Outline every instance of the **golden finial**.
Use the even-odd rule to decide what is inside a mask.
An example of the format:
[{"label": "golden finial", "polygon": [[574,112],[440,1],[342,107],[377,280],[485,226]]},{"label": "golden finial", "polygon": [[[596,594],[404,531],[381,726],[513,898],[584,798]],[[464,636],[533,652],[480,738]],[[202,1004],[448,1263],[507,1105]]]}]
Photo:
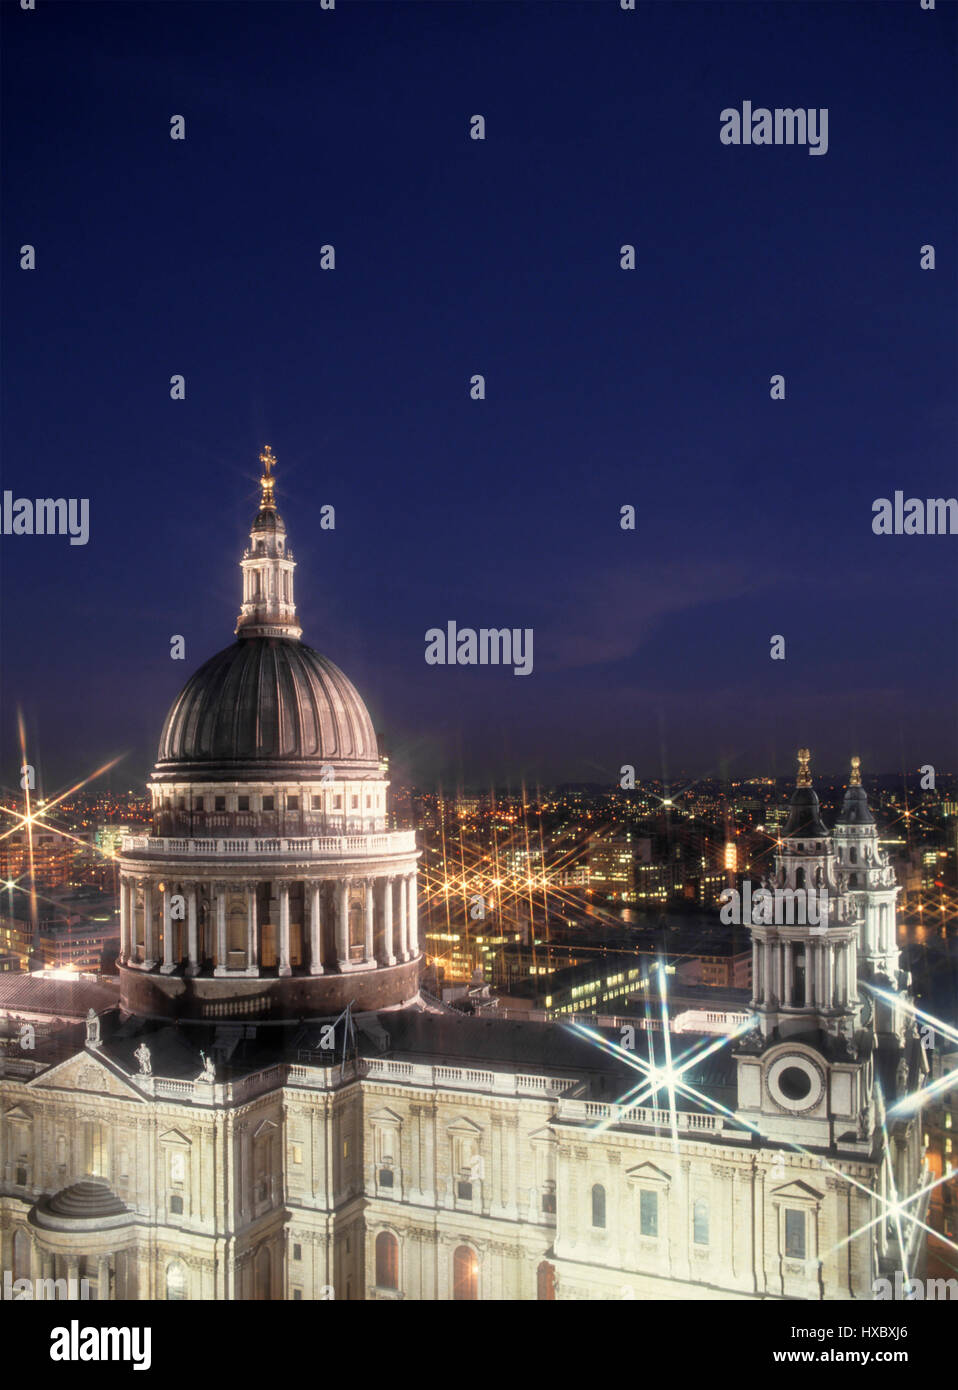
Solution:
[{"label": "golden finial", "polygon": [[259,457],[264,466],[264,473],[260,480],[262,489],[261,508],[275,509],[275,504],[273,496],[274,480],[272,470],[276,463],[271,447],[267,444]]},{"label": "golden finial", "polygon": [[861,786],[861,775],[860,771],[861,759],[858,755],[851,757],[851,773],[849,786]]},{"label": "golden finial", "polygon": [[798,761],[799,765],[796,786],[811,786],[811,779],[809,770],[810,754],[810,750],[806,748],[800,748],[798,751]]}]

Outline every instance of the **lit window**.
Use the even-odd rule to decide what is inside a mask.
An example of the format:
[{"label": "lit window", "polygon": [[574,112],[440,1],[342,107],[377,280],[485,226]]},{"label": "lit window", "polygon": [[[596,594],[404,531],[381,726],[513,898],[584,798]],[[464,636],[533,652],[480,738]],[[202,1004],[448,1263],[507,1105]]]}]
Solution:
[{"label": "lit window", "polygon": [[475,1301],[478,1297],[478,1274],[479,1266],[477,1254],[470,1247],[460,1246],[454,1251],[453,1266],[453,1299],[459,1301]]}]

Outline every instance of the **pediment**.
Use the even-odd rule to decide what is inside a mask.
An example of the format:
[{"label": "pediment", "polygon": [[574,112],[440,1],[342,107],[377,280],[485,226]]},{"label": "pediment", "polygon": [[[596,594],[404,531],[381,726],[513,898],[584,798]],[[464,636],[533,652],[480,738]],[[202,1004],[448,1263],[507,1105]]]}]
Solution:
[{"label": "pediment", "polygon": [[646,1162],[626,1171],[626,1175],[629,1180],[651,1182],[658,1185],[669,1185],[672,1180],[671,1176],[651,1162]]},{"label": "pediment", "polygon": [[480,1136],[482,1132],[481,1128],[475,1124],[465,1116],[462,1116],[447,1126],[447,1132],[460,1135]]},{"label": "pediment", "polygon": [[372,1123],[397,1125],[401,1125],[402,1121],[401,1117],[397,1114],[389,1109],[384,1107],[369,1116]]},{"label": "pediment", "polygon": [[548,1126],[543,1126],[528,1136],[530,1142],[555,1144],[558,1142],[554,1131]]},{"label": "pediment", "polygon": [[278,1126],[274,1121],[264,1118],[253,1132],[252,1138],[257,1139],[270,1132],[278,1130]]},{"label": "pediment", "polygon": [[779,1187],[772,1189],[770,1193],[771,1197],[777,1200],[799,1200],[819,1202],[823,1200],[823,1194],[801,1180],[790,1182]]},{"label": "pediment", "polygon": [[4,1120],[13,1121],[31,1123],[33,1118],[32,1114],[19,1106],[14,1106],[13,1108],[4,1112]]},{"label": "pediment", "polygon": [[191,1140],[177,1130],[171,1129],[160,1136],[160,1142],[166,1144],[191,1147]]},{"label": "pediment", "polygon": [[94,1054],[82,1052],[49,1069],[28,1083],[31,1089],[58,1089],[82,1093],[103,1094],[142,1102],[143,1098],[133,1085],[119,1076]]}]

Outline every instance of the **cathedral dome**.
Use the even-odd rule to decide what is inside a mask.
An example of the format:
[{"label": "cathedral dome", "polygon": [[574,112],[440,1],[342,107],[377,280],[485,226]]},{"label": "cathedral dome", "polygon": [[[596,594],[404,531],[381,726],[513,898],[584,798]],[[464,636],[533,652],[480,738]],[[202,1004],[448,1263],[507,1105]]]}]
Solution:
[{"label": "cathedral dome", "polygon": [[322,763],[356,763],[379,770],[378,742],[368,711],[354,686],[335,664],[298,640],[269,637],[244,637],[212,657],[188,681],[170,709],[163,726],[154,779],[244,779],[270,777],[276,773],[317,777]]}]

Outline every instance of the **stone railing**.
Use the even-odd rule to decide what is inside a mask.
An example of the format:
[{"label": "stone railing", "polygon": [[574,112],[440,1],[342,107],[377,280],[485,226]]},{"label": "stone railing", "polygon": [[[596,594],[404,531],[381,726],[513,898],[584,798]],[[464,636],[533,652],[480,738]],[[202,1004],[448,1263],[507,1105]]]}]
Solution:
[{"label": "stone railing", "polygon": [[[660,1129],[668,1131],[672,1130],[672,1113],[667,1109],[631,1106],[567,1098],[559,1100],[558,1119],[589,1125],[609,1122],[613,1125]],[[737,1136],[736,1129],[728,1130],[724,1117],[700,1112],[678,1111],[675,1117],[677,1130],[681,1132],[722,1133],[724,1137]],[[746,1141],[749,1135],[742,1131],[741,1138]]]},{"label": "stone railing", "polygon": [[218,838],[184,838],[141,836],[128,836],[122,838],[122,853],[147,857],[248,858],[292,857],[343,858],[381,854],[413,853],[416,849],[415,831],[388,831],[374,833],[298,838],[268,838],[246,837]]},{"label": "stone railing", "polygon": [[546,1098],[552,1098],[559,1095],[573,1084],[570,1079],[517,1073],[480,1070],[472,1068],[410,1063],[386,1059],[372,1059],[366,1062],[365,1073],[368,1079],[387,1082],[391,1081],[423,1087],[489,1092],[499,1095],[533,1094]]}]

